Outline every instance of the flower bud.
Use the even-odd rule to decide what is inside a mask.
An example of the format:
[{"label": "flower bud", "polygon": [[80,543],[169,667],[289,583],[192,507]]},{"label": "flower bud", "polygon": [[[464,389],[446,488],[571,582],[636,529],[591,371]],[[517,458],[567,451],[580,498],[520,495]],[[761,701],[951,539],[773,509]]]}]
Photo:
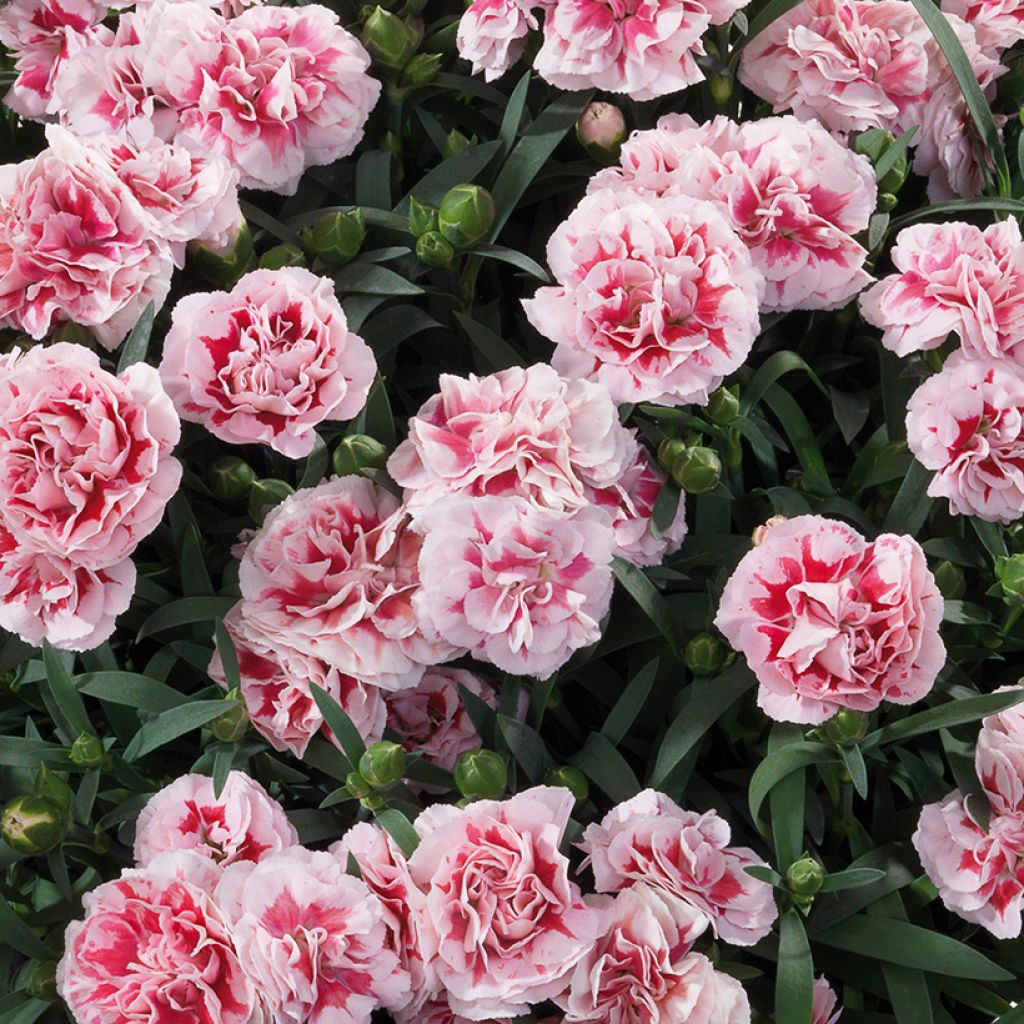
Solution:
[{"label": "flower bud", "polygon": [[415,52],[419,42],[419,33],[403,19],[377,6],[365,20],[361,37],[362,42],[376,63],[393,70],[400,70],[405,67]]},{"label": "flower bud", "polygon": [[565,788],[570,791],[578,804],[584,803],[588,798],[590,790],[589,783],[583,772],[571,765],[561,765],[552,768],[547,771],[544,778],[545,785]]},{"label": "flower bud", "polygon": [[360,799],[360,804],[363,809],[375,813],[386,806],[387,801],[384,795],[378,792],[374,792]]},{"label": "flower bud", "polygon": [[706,408],[708,419],[717,426],[723,427],[731,425],[739,418],[740,406],[738,387],[729,388],[721,387],[711,394]]},{"label": "flower bud", "polygon": [[995,575],[1001,587],[1004,601],[1010,606],[1024,606],[1024,554],[1016,554],[1011,556],[999,556],[995,562]]},{"label": "flower bud", "polygon": [[207,482],[213,496],[222,502],[241,503],[247,499],[256,480],[256,474],[246,462],[235,456],[225,456],[216,460],[210,468]]},{"label": "flower bud", "polygon": [[294,493],[294,489],[286,482],[278,479],[258,479],[253,485],[249,495],[248,508],[250,515],[257,523],[261,524],[270,510]]},{"label": "flower bud", "polygon": [[379,741],[369,746],[360,759],[358,767],[360,776],[374,789],[385,789],[404,778],[407,764],[406,753],[399,744],[389,741]]},{"label": "flower bud", "polygon": [[419,260],[429,266],[441,267],[450,265],[455,256],[455,247],[439,231],[429,231],[418,238],[416,246],[416,254]]},{"label": "flower bud", "polygon": [[254,267],[256,262],[251,232],[246,222],[241,219],[228,245],[215,247],[199,241],[190,242],[188,248],[190,265],[210,283],[219,288],[230,288],[246,273]]},{"label": "flower bud", "polygon": [[825,874],[823,867],[814,859],[805,855],[790,865],[786,875],[786,882],[790,893],[798,905],[807,906],[823,885]]},{"label": "flower bud", "polygon": [[73,742],[69,752],[69,758],[72,763],[82,768],[91,769],[103,767],[110,764],[110,758],[101,740],[96,735],[89,733],[82,733]]},{"label": "flower bud", "polygon": [[[855,135],[850,142],[853,151],[868,158],[874,168],[896,140],[890,132],[881,129],[869,129]],[[878,182],[879,192],[895,194],[902,187],[908,172],[908,162],[905,148],[892,167]]]},{"label": "flower bud", "polygon": [[869,719],[866,713],[847,708],[840,708],[821,728],[821,732],[826,739],[840,746],[851,745],[864,738],[867,732]]},{"label": "flower bud", "polygon": [[367,435],[348,435],[340,441],[333,454],[333,465],[335,473],[340,476],[360,474],[369,469],[383,469],[387,461],[387,450],[379,441]]},{"label": "flower bud", "polygon": [[700,633],[689,640],[684,649],[684,661],[688,669],[695,675],[715,675],[725,667],[730,652],[726,645],[719,639],[710,633]]},{"label": "flower bud", "polygon": [[894,209],[898,202],[897,197],[891,193],[887,192],[878,192],[877,208],[881,213],[889,212]]},{"label": "flower bud", "polygon": [[274,270],[291,267],[306,267],[305,255],[302,249],[292,244],[279,244],[266,251],[259,260],[259,268]]},{"label": "flower bud", "polygon": [[353,797],[360,800],[370,796],[373,792],[372,788],[366,780],[357,772],[354,771],[347,774],[345,780],[345,787],[349,794]]},{"label": "flower bud", "polygon": [[947,560],[943,560],[935,569],[934,576],[938,587],[943,597],[950,600],[956,600],[962,598],[966,590],[966,580],[963,570],[958,566]]},{"label": "flower bud", "polygon": [[227,697],[236,701],[234,705],[212,721],[208,727],[215,738],[224,743],[236,743],[243,738],[248,730],[250,720],[245,706],[238,697],[237,691],[232,691]]},{"label": "flower bud", "polygon": [[475,136],[471,139],[456,129],[452,129],[448,134],[443,144],[441,154],[443,159],[447,160],[461,152],[474,143]]},{"label": "flower bud", "polygon": [[34,795],[17,796],[7,803],[0,815],[0,833],[8,845],[18,853],[32,855],[45,854],[59,845],[67,833],[68,823],[66,816],[60,809],[48,800]]},{"label": "flower bud", "polygon": [[463,184],[450,189],[443,198],[438,213],[439,230],[457,248],[468,248],[484,237],[494,222],[495,210],[493,199],[488,191],[477,185]]},{"label": "flower bud", "polygon": [[464,752],[459,758],[455,766],[454,777],[459,792],[466,798],[481,798],[490,799],[499,797],[504,790],[508,779],[507,765],[500,755],[491,750],[482,748]]},{"label": "flower bud", "polygon": [[702,446],[683,446],[682,451],[678,453],[667,468],[674,481],[687,493],[700,494],[712,490],[718,485],[721,473],[721,464],[718,454],[712,449]]},{"label": "flower bud", "polygon": [[318,257],[331,266],[339,266],[351,260],[359,252],[366,235],[365,219],[361,210],[357,208],[345,212],[335,211],[325,214],[302,232],[302,242],[308,252]]},{"label": "flower bud", "polygon": [[54,1003],[59,998],[57,990],[56,977],[57,961],[30,960],[22,969],[18,977],[19,986],[31,998]]},{"label": "flower bud", "polygon": [[52,771],[44,764],[40,764],[34,781],[33,788],[34,795],[47,801],[62,812],[65,818],[69,818],[74,795],[72,789],[66,780]]},{"label": "flower bud", "polygon": [[442,59],[442,55],[438,53],[421,53],[414,56],[405,67],[401,76],[400,85],[408,89],[420,87],[430,84],[438,73]]},{"label": "flower bud", "polygon": [[627,132],[625,119],[620,108],[611,103],[596,101],[589,104],[576,122],[576,131],[577,139],[590,156],[597,162],[607,166],[615,163]]},{"label": "flower bud", "polygon": [[438,211],[436,207],[419,201],[414,197],[410,197],[409,224],[411,232],[418,238],[427,233],[437,230],[437,219]]},{"label": "flower bud", "polygon": [[722,75],[709,68],[707,74],[708,86],[712,97],[718,107],[723,108],[728,104],[733,95],[734,85],[732,77],[728,74]]}]

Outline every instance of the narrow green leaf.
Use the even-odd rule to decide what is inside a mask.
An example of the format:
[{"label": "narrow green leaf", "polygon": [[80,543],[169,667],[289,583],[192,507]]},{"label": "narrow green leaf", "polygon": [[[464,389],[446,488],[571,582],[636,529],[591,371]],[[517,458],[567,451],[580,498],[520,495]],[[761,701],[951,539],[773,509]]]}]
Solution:
[{"label": "narrow green leaf", "polygon": [[931,502],[926,493],[932,478],[931,472],[915,460],[911,465],[903,482],[883,522],[882,529],[885,532],[916,535],[924,524],[931,507]]},{"label": "narrow green leaf", "polygon": [[122,346],[117,368],[119,375],[133,365],[145,361],[147,354],[155,318],[155,303],[151,300],[146,306],[125,340]]},{"label": "narrow green leaf", "polygon": [[590,734],[581,750],[566,760],[579,769],[610,798],[617,803],[627,800],[636,795],[642,788],[631,768],[619,752],[602,734],[594,732]]},{"label": "narrow green leaf", "polygon": [[804,742],[787,746],[771,754],[762,761],[752,776],[748,791],[748,801],[751,817],[756,819],[764,801],[774,786],[793,772],[814,764],[822,764],[836,761],[835,748],[824,744],[811,742]]},{"label": "narrow green leaf", "polygon": [[503,158],[510,152],[517,136],[525,108],[532,74],[532,70],[528,69],[522,76],[514,89],[507,102],[499,130],[499,138],[501,142],[501,151]]},{"label": "narrow green leaf", "polygon": [[142,639],[184,625],[202,622],[213,622],[223,618],[237,601],[230,597],[209,596],[183,598],[158,608],[149,616],[140,628],[137,639]]},{"label": "narrow green leaf", "polygon": [[68,672],[57,653],[45,639],[42,650],[47,683],[52,696],[75,732],[74,740],[79,734],[92,732],[92,726],[81,695],[75,687]]},{"label": "narrow green leaf", "polygon": [[215,640],[217,651],[220,656],[221,663],[228,690],[235,690],[241,687],[240,672],[238,654],[233,640],[223,620],[218,620],[215,625]]},{"label": "narrow green leaf", "polygon": [[386,296],[411,296],[423,294],[423,288],[389,269],[374,263],[357,262],[348,265],[334,275],[335,287],[340,294],[357,293]]},{"label": "narrow green leaf", "polygon": [[[52,1008],[53,1004],[44,1000],[29,998],[15,1006],[9,1009],[0,1016],[0,1024],[34,1024],[46,1012]],[[50,960],[56,955],[51,952]]]},{"label": "narrow green leaf", "polygon": [[410,192],[406,194],[395,209],[396,213],[408,217],[410,199],[413,194],[421,202],[437,206],[449,190],[459,184],[473,182],[501,149],[501,140],[493,140],[476,146],[470,146],[441,163],[422,177]]},{"label": "narrow green leaf", "polygon": [[609,713],[600,731],[613,745],[619,745],[643,708],[653,686],[658,670],[658,659],[656,658],[640,669],[629,683]]},{"label": "narrow green leaf", "polygon": [[486,364],[488,371],[496,371],[520,364],[522,359],[513,347],[496,333],[465,314],[456,312],[455,316]]},{"label": "narrow green leaf", "polygon": [[311,682],[310,687],[314,699],[328,727],[340,744],[353,770],[358,767],[359,761],[365,751],[365,744],[361,735],[351,719],[335,698],[319,685]]},{"label": "narrow green leaf", "polygon": [[322,437],[317,435],[315,439],[313,451],[306,457],[301,477],[298,485],[299,489],[315,486],[322,481],[328,472],[330,456],[327,446]]},{"label": "narrow green leaf", "polygon": [[520,766],[531,783],[535,785],[541,782],[545,773],[554,763],[540,735],[524,723],[499,713],[497,717],[498,727],[516,761]]},{"label": "narrow green leaf", "polygon": [[781,917],[778,962],[778,971],[775,990],[775,1024],[811,1024],[814,976],[812,959],[804,926],[796,911],[791,910]]},{"label": "narrow green leaf", "polygon": [[419,837],[413,826],[402,812],[394,808],[385,808],[375,813],[375,819],[389,834],[405,855],[409,858],[414,853],[419,843]]},{"label": "narrow green leaf", "polygon": [[131,762],[208,723],[234,706],[233,702],[222,700],[205,700],[191,703],[163,712],[142,726],[125,751],[124,757],[126,761]]},{"label": "narrow green leaf", "polygon": [[822,892],[829,892],[861,887],[878,881],[887,876],[883,870],[868,868],[852,868],[844,871],[831,873],[826,876],[821,889]]},{"label": "narrow green leaf", "polygon": [[425,312],[411,305],[389,306],[362,326],[360,334],[379,358],[409,338],[423,332],[442,327],[439,323]]},{"label": "narrow green leaf", "polygon": [[855,790],[861,798],[866,798],[868,794],[868,783],[867,770],[862,751],[859,746],[855,745],[850,747],[840,747],[839,752],[850,777]]},{"label": "narrow green leaf", "polygon": [[3,936],[3,942],[27,957],[44,960],[51,960],[55,958],[55,951],[41,940],[17,914],[5,898],[0,895],[0,932]]},{"label": "narrow green leaf", "polygon": [[613,571],[618,581],[636,602],[669,643],[671,650],[680,660],[684,642],[675,618],[671,613],[664,597],[641,569],[617,556],[613,562]]},{"label": "narrow green leaf", "polygon": [[[799,767],[778,781],[772,788],[768,796],[773,844],[777,869],[783,873],[799,858],[803,850],[804,822],[806,787],[804,767]],[[801,745],[803,734],[800,726],[790,723],[775,723],[770,734],[768,745],[768,758],[781,755],[789,748]]]},{"label": "narrow green leaf", "polygon": [[473,247],[474,254],[504,262],[521,270],[543,283],[547,283],[550,279],[546,270],[541,265],[525,254],[507,247],[481,243]]},{"label": "narrow green leaf", "polygon": [[772,354],[759,368],[742,392],[740,404],[741,416],[746,416],[758,405],[771,386],[783,376],[792,372],[799,371],[805,374],[824,396],[828,397],[829,392],[818,376],[806,361],[795,352],[788,350],[784,350]]},{"label": "narrow green leaf", "polygon": [[214,754],[214,759],[212,776],[214,787],[214,797],[218,798],[223,790],[232,767],[237,748],[235,744],[222,742],[217,744]]},{"label": "narrow green leaf", "polygon": [[355,185],[355,198],[357,206],[387,210],[391,209],[392,154],[385,150],[367,150],[361,154],[356,164]]},{"label": "narrow green leaf", "polygon": [[157,713],[188,703],[189,698],[166,684],[146,676],[129,672],[109,671],[88,673],[76,676],[74,682],[79,691],[107,702],[139,709],[146,712]]},{"label": "narrow green leaf", "polygon": [[954,218],[968,213],[979,212],[1006,212],[1018,217],[1024,215],[1024,200],[1002,197],[978,197],[973,199],[960,199],[931,204],[923,204],[913,211],[892,220],[890,226],[891,232],[896,232],[909,225],[925,219],[932,220],[949,215]]}]

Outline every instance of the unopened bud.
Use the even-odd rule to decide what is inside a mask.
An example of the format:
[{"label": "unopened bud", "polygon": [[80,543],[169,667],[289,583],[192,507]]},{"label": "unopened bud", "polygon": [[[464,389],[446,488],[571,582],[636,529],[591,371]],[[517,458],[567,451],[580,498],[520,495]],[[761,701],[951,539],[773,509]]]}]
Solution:
[{"label": "unopened bud", "polygon": [[69,818],[74,795],[72,789],[66,780],[52,771],[44,764],[40,764],[35,777],[33,787],[34,795],[47,801],[62,812],[65,818]]},{"label": "unopened bud", "polygon": [[708,419],[717,426],[729,426],[738,419],[740,411],[740,402],[737,387],[730,388],[720,387],[711,394],[706,408]]},{"label": "unopened bud", "polygon": [[346,211],[335,211],[325,214],[302,232],[302,240],[306,250],[332,266],[340,266],[354,258],[360,250],[366,235],[365,219],[361,210],[357,208]]},{"label": "unopened bud", "polygon": [[409,221],[410,231],[418,238],[429,232],[437,230],[438,221],[437,219],[438,211],[436,207],[419,201],[414,197],[410,197]]},{"label": "unopened bud", "polygon": [[448,134],[443,144],[441,154],[443,159],[447,160],[461,152],[473,144],[474,139],[469,138],[456,129],[452,129]]},{"label": "unopened bud", "polygon": [[236,743],[243,738],[248,730],[250,719],[246,708],[239,698],[235,690],[227,695],[235,700],[234,705],[212,721],[209,726],[212,735],[218,740],[225,743]]},{"label": "unopened bud", "polygon": [[74,741],[69,751],[69,758],[72,763],[83,768],[90,769],[102,767],[110,764],[110,758],[100,738],[90,733],[82,733]]},{"label": "unopened bud", "polygon": [[560,765],[547,770],[544,779],[545,784],[549,786],[566,788],[571,792],[577,804],[582,804],[588,799],[590,790],[589,783],[583,772],[571,765]]},{"label": "unopened bud", "polygon": [[615,163],[618,159],[620,150],[627,133],[626,123],[621,109],[612,103],[596,101],[589,104],[577,121],[576,128],[577,139],[590,156],[599,163],[607,166]]},{"label": "unopened bud", "polygon": [[54,1003],[59,998],[57,990],[56,977],[57,961],[49,961],[33,960],[24,966],[19,975],[19,985],[31,998]]},{"label": "unopened bud", "polygon": [[457,249],[470,247],[485,236],[494,222],[495,210],[493,198],[488,191],[477,185],[465,184],[456,186],[448,191],[442,200],[438,215],[439,230]]},{"label": "unopened bud", "polygon": [[351,772],[347,774],[345,781],[345,787],[348,793],[353,797],[361,800],[370,796],[373,794],[373,789],[365,779],[357,772]]},{"label": "unopened bud", "polygon": [[419,33],[408,22],[378,6],[366,18],[361,36],[362,42],[376,63],[393,70],[400,70],[405,67],[414,53],[419,42]]},{"label": "unopened bud", "polygon": [[251,232],[246,222],[242,219],[231,234],[230,239],[226,244],[217,246],[198,241],[190,242],[188,248],[190,265],[196,270],[210,283],[219,288],[229,288],[256,265],[256,260]]},{"label": "unopened bud", "polygon": [[958,566],[947,560],[943,560],[936,568],[934,574],[936,583],[943,597],[949,600],[957,600],[963,597],[966,590],[966,580],[963,570]]},{"label": "unopened bud", "polygon": [[389,741],[380,741],[367,748],[359,762],[359,773],[368,784],[375,789],[385,789],[401,780],[405,775],[407,760],[405,752],[399,744]]},{"label": "unopened bud", "polygon": [[208,476],[208,485],[212,494],[220,501],[240,503],[247,499],[256,480],[256,474],[248,463],[235,456],[225,456],[216,460],[210,468]]},{"label": "unopened bud", "polygon": [[422,53],[414,56],[406,65],[402,73],[400,82],[401,86],[410,89],[424,86],[430,84],[434,79],[439,71],[442,59],[441,53]]},{"label": "unopened bud", "polygon": [[[664,454],[659,451],[659,460],[665,467],[675,482],[687,493],[700,494],[714,489],[719,483],[721,472],[721,462],[717,453],[712,449],[702,446],[683,446],[681,450],[674,447],[666,449],[663,443]],[[665,459],[669,460],[667,466]]]},{"label": "unopened bud", "polygon": [[64,812],[48,800],[34,795],[17,796],[7,803],[0,815],[0,833],[8,845],[18,853],[32,855],[44,854],[57,847],[66,835],[68,824]]},{"label": "unopened bud", "polygon": [[[881,129],[873,128],[856,134],[851,141],[851,148],[854,152],[867,157],[874,168],[878,163],[895,141],[895,137],[889,132]],[[900,154],[893,166],[878,182],[879,192],[896,194],[904,183],[909,169],[906,148]]]},{"label": "unopened bud", "polygon": [[294,493],[294,489],[286,482],[278,479],[260,479],[254,483],[249,495],[248,508],[250,515],[258,524],[262,524],[268,513],[275,507]]},{"label": "unopened bud", "polygon": [[428,231],[418,238],[416,246],[416,254],[419,260],[429,266],[439,267],[450,265],[455,256],[455,249],[451,242],[438,231]]},{"label": "unopened bud", "polygon": [[1000,585],[1005,603],[1012,606],[1024,606],[1024,554],[1016,554],[1011,556],[999,556],[995,562],[995,575]]},{"label": "unopened bud", "polygon": [[494,751],[481,748],[464,752],[457,761],[454,772],[454,778],[459,791],[465,798],[497,798],[504,791],[508,778],[507,766],[501,756]]},{"label": "unopened bud", "polygon": [[793,863],[789,868],[786,874],[787,888],[797,904],[803,906],[809,905],[815,895],[821,888],[824,882],[825,874],[822,865],[812,858],[805,855]]},{"label": "unopened bud", "polygon": [[712,634],[706,633],[701,633],[690,639],[684,648],[684,662],[689,670],[695,675],[714,675],[720,672],[726,664],[730,652],[724,643]]},{"label": "unopened bud", "polygon": [[383,469],[387,461],[387,449],[376,439],[367,435],[350,435],[341,439],[333,454],[332,460],[335,473],[340,476],[360,474],[369,469]]},{"label": "unopened bud", "polygon": [[822,734],[830,741],[841,746],[858,743],[866,735],[869,721],[867,714],[850,708],[840,708],[821,728]]},{"label": "unopened bud", "polygon": [[259,264],[260,268],[274,270],[292,267],[306,267],[306,258],[302,249],[292,244],[280,244],[269,249],[260,257]]}]

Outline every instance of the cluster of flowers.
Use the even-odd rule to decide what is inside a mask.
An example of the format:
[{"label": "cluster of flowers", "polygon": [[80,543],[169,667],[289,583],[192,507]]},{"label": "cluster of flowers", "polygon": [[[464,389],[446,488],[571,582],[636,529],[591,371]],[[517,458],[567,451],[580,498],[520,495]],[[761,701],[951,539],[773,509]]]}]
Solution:
[{"label": "cluster of flowers", "polygon": [[[666,478],[631,431],[620,424],[615,403],[599,383],[563,380],[550,366],[541,364],[480,377],[441,376],[440,389],[409,422],[409,435],[389,459],[388,473],[405,490],[402,501],[382,484],[363,476],[339,476],[288,497],[244,543],[239,579],[242,598],[227,620],[241,658],[242,689],[253,720],[279,749],[302,750],[323,723],[311,695],[310,682],[325,686],[371,738],[379,736],[386,713],[401,716],[405,699],[426,701],[441,688],[449,713],[459,701],[451,677],[432,668],[465,653],[508,672],[546,677],[599,637],[613,587],[612,560],[615,554],[643,566],[657,563],[680,544],[686,528],[682,501],[668,530],[655,537],[650,517]],[[211,674],[223,681],[223,668],[215,656]],[[470,689],[488,691],[480,680]]]},{"label": "cluster of flowers", "polygon": [[983,230],[963,222],[913,226],[901,232],[891,254],[897,272],[873,285],[859,299],[863,317],[883,331],[882,344],[901,356],[940,348],[952,333],[961,346],[945,360],[940,371],[925,381],[911,398],[906,416],[908,443],[916,458],[935,474],[927,493],[948,499],[951,512],[1009,525],[1024,516],[1024,344],[1024,243],[1017,220],[1010,218]]},{"label": "cluster of flowers", "polygon": [[997,938],[1015,938],[1021,934],[1024,905],[1024,711],[1019,704],[985,719],[977,741],[975,765],[982,792],[968,795],[956,789],[939,802],[924,806],[913,841],[930,880],[937,886],[945,906],[963,918],[982,926]]},{"label": "cluster of flowers", "polygon": [[[751,850],[729,846],[730,828],[716,813],[689,813],[653,790],[641,793],[586,829],[579,847],[588,860],[598,895],[584,895],[570,876],[570,862],[561,849],[573,804],[571,792],[539,786],[505,800],[430,807],[415,822],[418,845],[407,857],[388,833],[370,822],[357,823],[325,853],[306,850],[278,804],[249,776],[232,771],[218,797],[208,777],[184,776],[152,797],[136,823],[135,866],[85,896],[85,920],[70,924],[58,976],[59,991],[80,1024],[122,1024],[138,1018],[240,1024],[266,1020],[296,1024],[368,1024],[372,1011],[384,1006],[399,1024],[455,1024],[467,1020],[504,1021],[547,1003],[563,1024],[633,1020],[642,1006],[645,1019],[694,1024],[750,1024],[751,1014],[743,987],[694,947],[703,937],[748,946],[768,935],[777,914],[770,886],[745,872],[762,863]],[[815,991],[815,1024],[836,1021],[834,993],[821,981]]]}]

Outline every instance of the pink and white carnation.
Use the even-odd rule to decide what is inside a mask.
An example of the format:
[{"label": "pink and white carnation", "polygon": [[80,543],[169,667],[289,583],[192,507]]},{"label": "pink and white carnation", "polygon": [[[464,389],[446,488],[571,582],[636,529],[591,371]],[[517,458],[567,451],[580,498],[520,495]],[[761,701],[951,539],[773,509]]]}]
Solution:
[{"label": "pink and white carnation", "polygon": [[970,515],[991,522],[1012,523],[1024,516],[1024,368],[1012,362],[984,357],[970,360],[959,351],[947,359],[941,371],[925,381],[915,392],[908,403],[906,420],[908,445],[919,462],[935,474],[928,488],[928,496],[948,499],[951,514]]},{"label": "pink and white carnation", "polygon": [[845,523],[806,514],[783,522],[766,531],[760,544],[744,556],[727,583],[714,622],[736,650],[744,654],[759,683],[758,704],[772,719],[818,725],[842,707],[869,713],[885,701],[910,705],[928,695],[947,655],[939,633],[944,604],[919,544],[910,537],[884,533],[871,543]]},{"label": "pink and white carnation", "polygon": [[389,947],[383,906],[362,880],[347,874],[344,865],[328,852],[313,852],[297,845],[258,862],[238,862],[226,868],[215,896],[230,922],[240,963],[254,986],[258,989],[275,1024],[369,1024],[373,1011],[382,1006],[400,1005],[409,995],[410,979]]},{"label": "pink and white carnation", "polygon": [[671,1024],[749,1024],[752,1013],[740,982],[714,969],[707,957],[692,951],[693,941],[706,925],[708,920],[694,909],[692,926],[681,925],[656,890],[640,882],[611,897],[594,897],[587,901],[601,916],[602,933],[585,957],[575,966],[567,990],[554,1000],[565,1010],[564,1024],[616,1024],[627,1021]]},{"label": "pink and white carnation", "polygon": [[[234,643],[238,659],[240,694],[253,727],[277,750],[290,752],[299,758],[303,757],[312,739],[319,733],[340,748],[340,742],[326,724],[312,693],[313,684],[326,691],[344,710],[367,746],[382,739],[387,714],[382,692],[378,687],[363,684],[311,655],[304,654],[263,637],[253,625],[242,617],[239,604],[225,617],[225,625]],[[228,686],[219,652],[215,650],[208,672],[225,690]]]},{"label": "pink and white carnation", "polygon": [[766,282],[760,310],[829,309],[844,305],[871,280],[863,267],[868,251],[854,237],[865,231],[878,199],[874,171],[868,159],[851,151],[813,120],[804,122],[792,117],[767,118],[740,124],[720,116],[700,126],[686,115],[669,115],[659,120],[657,129],[634,133],[622,148],[619,166],[601,172],[591,180],[590,191],[611,188],[657,195],[688,196],[713,202],[750,250],[752,261]]},{"label": "pink and white carnation", "polygon": [[36,648],[45,641],[60,649],[76,651],[92,650],[107,641],[114,631],[116,618],[128,609],[135,590],[136,572],[134,564],[129,557],[110,566],[96,569],[85,568],[72,559],[37,549],[33,544],[19,540],[4,527],[0,516],[0,626]]},{"label": "pink and white carnation", "polygon": [[980,925],[997,938],[1016,938],[1021,934],[1024,899],[1024,818],[1019,814],[995,814],[984,828],[971,813],[968,799],[956,789],[940,802],[924,805],[913,841],[927,875],[938,889],[940,897],[947,908],[966,920]]},{"label": "pink and white carnation", "polygon": [[975,755],[975,763],[977,775],[995,813],[1024,815],[1024,708],[1018,703],[1003,711],[985,718],[978,738]]},{"label": "pink and white carnation", "polygon": [[558,0],[545,4],[543,43],[533,65],[542,78],[561,89],[579,90],[595,88],[629,95],[634,100],[648,100],[676,92],[705,78],[695,59],[705,53],[701,38],[709,26],[724,24],[744,3],[740,0],[634,0],[613,5],[605,0]]},{"label": "pink and white carnation", "polygon": [[424,519],[425,538],[418,565],[422,585],[414,600],[418,612],[448,643],[508,672],[547,678],[568,661],[575,651],[595,643],[601,636],[600,622],[608,612],[613,585],[611,563],[614,551],[614,534],[607,514],[590,506],[569,517],[559,516],[518,497],[459,498],[440,502]]},{"label": "pink and white carnation", "polygon": [[388,461],[388,471],[404,489],[407,508],[417,518],[446,495],[488,496],[523,496],[539,507],[566,514],[589,504],[589,489],[608,487],[620,480],[636,459],[636,440],[619,421],[617,407],[605,388],[587,381],[567,381],[546,364],[536,364],[527,368],[513,367],[485,377],[440,375],[438,394],[429,399],[409,421],[408,435]]},{"label": "pink and white carnation", "polygon": [[528,33],[538,28],[538,22],[533,9],[542,5],[528,0],[473,0],[460,19],[457,36],[457,46],[460,57],[471,62],[473,75],[482,73],[489,82],[501,77],[519,58],[525,46]]},{"label": "pink and white carnation", "polygon": [[[0,365],[0,491],[5,495],[0,519],[19,542],[85,568],[106,569],[117,565],[155,528],[180,481],[181,467],[171,453],[180,436],[180,423],[154,369],[140,362],[116,377],[103,369],[96,354],[81,346],[61,342],[47,347],[36,347]],[[128,580],[124,569],[113,571],[123,586]]]},{"label": "pink and white carnation", "polygon": [[818,977],[814,983],[812,993],[812,1011],[811,1024],[837,1024],[842,1015],[842,1006],[838,1004],[838,998],[835,992],[824,977]]},{"label": "pink and white carnation", "polygon": [[415,826],[422,840],[408,863],[412,879],[426,895],[427,948],[432,951],[432,966],[447,994],[453,1011],[472,1020],[511,1017],[528,1012],[529,1006],[557,996],[577,963],[586,955],[598,935],[598,919],[569,878],[569,861],[559,850],[574,802],[572,794],[564,788],[535,787],[504,801],[476,801],[463,809],[437,804],[418,816]]},{"label": "pink and white carnation", "polygon": [[591,503],[605,511],[612,519],[616,556],[642,567],[660,565],[667,556],[678,551],[687,532],[685,495],[680,492],[673,520],[659,535],[655,535],[653,523],[653,511],[668,478],[643,446],[638,445],[635,460],[620,480],[609,487],[590,489],[589,496]]},{"label": "pink and white carnation", "polygon": [[523,304],[530,322],[556,345],[551,365],[566,377],[587,379],[604,385],[616,402],[658,401],[675,405],[693,402],[706,403],[710,391],[744,362],[759,331],[758,301],[765,285],[746,247],[713,204],[678,196],[641,196],[623,190],[605,190],[588,194],[548,241],[548,263],[558,285],[541,288]]},{"label": "pink and white carnation", "polygon": [[55,82],[64,63],[78,52],[94,42],[106,43],[112,34],[101,24],[107,13],[107,5],[97,0],[9,0],[0,9],[0,43],[15,58],[14,66],[17,76],[4,98],[5,104],[22,117],[42,120],[50,110],[54,99]]},{"label": "pink and white carnation", "polygon": [[721,940],[737,945],[752,945],[768,935],[778,914],[770,885],[748,875],[745,868],[766,865],[751,849],[730,846],[731,832],[728,823],[712,810],[703,814],[684,810],[665,795],[649,789],[613,808],[601,821],[587,826],[580,847],[588,858],[598,892],[618,892],[641,882],[652,888],[664,900],[679,926],[699,934],[694,912],[704,916]]},{"label": "pink and white carnation", "polygon": [[161,377],[183,419],[203,424],[212,434],[232,444],[263,443],[293,459],[309,455],[316,440],[315,427],[324,422],[352,419],[363,407],[378,367],[368,345],[350,330],[331,281],[296,266],[274,270],[258,269],[243,276],[229,292],[195,293],[183,297],[174,308],[160,368]]},{"label": "pink and white carnation", "polygon": [[101,885],[83,896],[85,920],[70,923],[65,936],[65,952],[57,971],[58,991],[79,1024],[253,1024],[262,1010],[255,988],[241,968],[236,952],[231,927],[203,889],[166,874],[130,869],[118,879]]},{"label": "pink and white carnation", "polygon": [[1024,39],[1024,6],[1020,0],[942,0],[941,8],[944,13],[954,15],[970,25],[974,30],[978,44],[985,52],[994,57],[1000,57],[1002,52]]},{"label": "pink and white carnation", "polygon": [[153,234],[151,218],[130,188],[119,179],[103,150],[55,125],[47,128],[48,148],[32,160],[0,167],[0,325],[22,330],[39,340],[55,325],[70,321],[91,329],[104,348],[115,349],[151,300],[158,309],[168,293],[174,262],[168,241]]},{"label": "pink and white carnation", "polygon": [[950,334],[955,332],[968,356],[1001,359],[1012,354],[1024,335],[1024,243],[1017,220],[1009,218],[983,229],[961,222],[912,225],[899,233],[890,255],[897,272],[880,280],[861,295],[860,310],[866,320],[883,331],[882,345],[901,356],[941,346]]},{"label": "pink and white carnation", "polygon": [[241,615],[267,643],[311,656],[362,682],[393,690],[417,686],[427,666],[438,664],[454,656],[456,650],[423,624],[413,604],[420,587],[418,567],[422,539],[410,529],[406,510],[390,492],[361,477],[346,475],[297,492],[272,510],[247,546],[240,566]]},{"label": "pink and white carnation", "polygon": [[298,836],[281,807],[260,784],[242,771],[230,771],[220,794],[216,796],[213,780],[204,775],[190,774],[182,776],[155,794],[144,807],[137,820],[134,853],[138,865],[145,868],[160,854],[185,850],[194,852],[224,867],[240,861],[259,862],[274,853],[298,845]]}]

